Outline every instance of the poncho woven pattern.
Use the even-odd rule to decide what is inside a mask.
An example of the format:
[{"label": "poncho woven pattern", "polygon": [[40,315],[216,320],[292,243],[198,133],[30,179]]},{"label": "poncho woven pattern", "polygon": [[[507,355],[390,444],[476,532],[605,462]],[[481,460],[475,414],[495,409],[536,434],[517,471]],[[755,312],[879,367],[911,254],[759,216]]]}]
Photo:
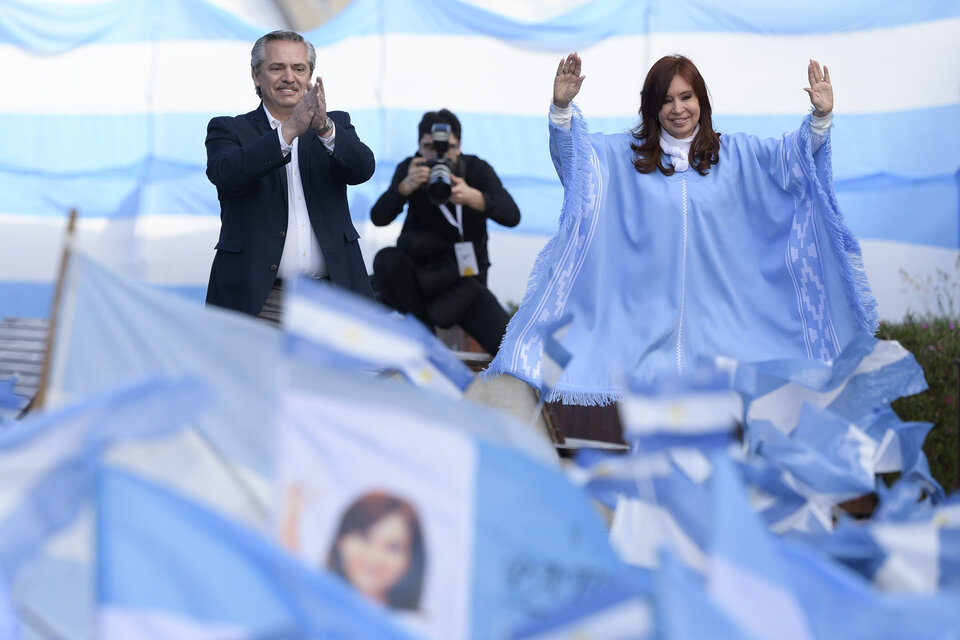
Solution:
[{"label": "poncho woven pattern", "polygon": [[577,404],[606,404],[623,396],[628,378],[689,373],[699,362],[724,357],[744,362],[789,358],[831,361],[854,336],[877,330],[876,304],[864,273],[859,244],[844,223],[832,187],[830,137],[812,154],[808,115],[797,130],[778,139],[762,139],[742,134],[722,135],[719,161],[704,177],[692,169],[666,177],[659,171],[641,175],[632,166],[631,134],[590,134],[576,105],[570,131],[550,124],[550,151],[565,191],[558,232],[538,255],[523,302],[510,323],[502,347],[485,375],[508,373],[537,386],[541,382],[542,328],[568,313],[574,319],[562,343],[574,356],[546,400]]}]

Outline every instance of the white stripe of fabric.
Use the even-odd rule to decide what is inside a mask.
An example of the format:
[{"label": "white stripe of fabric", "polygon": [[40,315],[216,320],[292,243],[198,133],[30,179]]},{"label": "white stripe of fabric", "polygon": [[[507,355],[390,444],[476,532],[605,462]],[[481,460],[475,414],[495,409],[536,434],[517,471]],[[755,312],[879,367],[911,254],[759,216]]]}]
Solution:
[{"label": "white stripe of fabric", "polygon": [[[386,354],[392,362],[402,361],[407,362],[422,358],[422,347],[413,341],[396,334],[385,332],[365,322],[358,322],[352,317],[339,312],[329,307],[320,306],[295,295],[290,295],[285,302],[287,317],[284,324],[291,332],[322,344],[332,345],[343,352],[374,362],[383,362]],[[385,322],[392,321],[385,315]]]},{"label": "white stripe of fabric", "polygon": [[628,480],[641,479],[652,477],[660,477],[670,475],[674,470],[669,457],[662,452],[613,458],[590,467],[588,471],[591,477]]},{"label": "white stripe of fabric", "polygon": [[[64,100],[34,101],[27,96],[28,92],[13,92],[0,103],[0,112],[39,115],[55,115],[68,112],[71,116],[97,114],[186,113],[234,114],[248,111],[258,104],[249,69],[251,42],[212,40],[208,41],[177,41],[86,45],[55,56],[35,55],[11,46],[0,46],[0,56],[10,68],[16,68],[26,77],[58,77],[58,93]],[[105,77],[100,70],[108,63],[112,73]]]},{"label": "white stripe of fabric", "polygon": [[[613,37],[581,50],[587,80],[577,102],[588,117],[636,115],[639,87],[650,65],[661,56],[682,52],[697,64],[707,81],[715,114],[783,114],[808,112],[809,100],[801,88],[806,85],[806,62],[813,51],[830,69],[833,80],[843,89],[843,113],[875,113],[956,104],[956,92],[938,79],[960,75],[960,47],[954,42],[960,18],[894,28],[836,34],[785,36],[732,33],[657,33],[648,38],[641,36]],[[557,58],[568,51],[537,51],[487,36],[430,36],[419,34],[391,34],[381,38],[374,36],[350,38],[318,51],[318,65],[327,86],[349,88],[350,96],[338,94],[338,99],[350,100],[349,108],[382,106],[422,110],[442,102],[454,111],[470,111],[483,104],[486,113],[541,115],[550,93],[543,83],[529,81],[540,69],[546,82],[553,73]],[[924,69],[931,54],[948,65],[934,76],[905,72],[897,84],[904,89],[891,96],[887,88],[890,69]],[[413,87],[406,79],[409,59],[430,60],[431,72],[445,82]],[[742,92],[743,68],[766,81],[763,92]],[[619,68],[636,82],[603,82],[597,69]],[[348,59],[353,63],[328,70],[321,64],[323,59]],[[499,95],[511,95],[510,101],[490,100],[490,86],[495,86]],[[461,72],[464,59],[479,61],[466,76]],[[461,55],[437,56],[435,51],[459,51]],[[374,84],[378,73],[382,73],[384,85]],[[635,68],[624,67],[624,61],[635,61]],[[371,62],[375,64],[364,72],[358,68]],[[367,76],[359,86],[356,75]],[[382,47],[384,66],[379,67]]]},{"label": "white stripe of fabric", "polygon": [[960,502],[936,508],[934,519],[934,523],[939,527],[949,527],[953,528],[960,527]]},{"label": "white stripe of fabric", "polygon": [[931,593],[937,590],[939,579],[939,563],[940,549],[939,530],[929,522],[908,523],[877,524],[872,529],[875,539],[889,555],[874,576],[874,583],[882,589]]},{"label": "white stripe of fabric", "polygon": [[796,426],[804,403],[809,403],[818,407],[826,407],[845,389],[846,381],[839,387],[828,392],[820,392],[812,390],[790,383],[784,385],[754,400],[750,404],[748,412],[748,420],[765,420],[770,422],[782,432],[789,434]]},{"label": "white stripe of fabric", "polygon": [[[827,64],[843,98],[842,113],[876,113],[957,104],[955,87],[939,79],[960,76],[960,45],[955,43],[960,18],[893,28],[832,34],[791,36],[732,33],[672,33],[610,38],[581,50],[587,80],[578,102],[589,117],[636,115],[638,89],[650,65],[661,56],[681,52],[696,62],[708,83],[715,114],[769,114],[802,113],[809,109],[808,98],[800,89],[806,84],[806,60],[813,55]],[[317,49],[317,74],[323,76],[331,105],[342,109],[397,108],[421,111],[443,104],[455,111],[472,111],[481,103],[486,113],[541,115],[549,96],[548,81],[563,51],[539,51],[488,36],[390,34],[353,37]],[[255,98],[248,70],[251,42],[218,40],[100,45],[87,45],[57,56],[34,55],[11,46],[0,46],[0,58],[29,76],[62,78],[71,114],[100,113],[184,112],[237,113],[249,110]],[[62,113],[62,101],[36,102],[28,91],[6,95],[0,113]],[[416,86],[408,82],[408,61],[429,60],[432,74],[444,81]],[[764,80],[764,91],[742,92],[743,69]],[[107,84],[96,71],[108,60],[122,81]],[[627,82],[602,81],[597,69],[620,68]],[[935,74],[916,73],[933,57],[939,61]],[[218,73],[188,74],[199,60]],[[888,91],[891,70],[897,70],[897,92]],[[511,100],[491,100],[490,87]],[[471,60],[471,74],[462,74],[464,60]],[[529,82],[540,71],[545,83]],[[456,55],[436,55],[436,51],[454,51]]]},{"label": "white stripe of fabric", "polygon": [[[955,37],[960,27],[960,18],[894,28],[833,34],[794,36],[761,35],[745,33],[657,34],[651,38],[651,63],[663,55],[682,53],[693,60],[703,75],[711,92],[711,104],[715,114],[783,114],[809,110],[809,99],[801,89],[807,85],[806,60],[812,56],[826,64],[836,87],[839,111],[845,114],[891,112],[958,103],[956,90],[941,86],[939,70],[928,75],[916,72],[931,55],[949,57],[950,74],[960,75],[960,48]],[[763,91],[742,91],[744,68],[749,68],[750,77],[764,78]],[[898,91],[891,92],[888,86],[891,69],[897,69]],[[585,73],[589,74],[590,59],[584,54]],[[925,91],[925,96],[909,95]]]},{"label": "white stripe of fabric", "polygon": [[[107,231],[112,224],[130,224],[110,218],[81,218],[78,222],[80,243],[96,246],[97,259],[113,269],[123,265],[127,274],[153,284],[206,286],[220,225],[219,218],[212,212],[208,215],[141,215],[136,218],[135,244],[117,245],[118,231]],[[883,318],[898,321],[909,310],[921,312],[915,292],[902,288],[901,268],[921,281],[927,274],[934,276],[938,271],[953,272],[959,251],[950,249],[868,239],[861,241],[866,269]],[[66,221],[43,216],[8,212],[0,214],[0,282],[48,283],[54,279],[66,227]],[[491,229],[489,244],[491,262],[497,266],[490,271],[488,286],[501,302],[520,302],[525,291],[526,278],[539,251],[547,240],[547,236]],[[394,244],[400,225],[381,228],[359,219],[356,224],[362,236],[361,245],[368,269],[372,272],[372,260],[379,249]],[[365,213],[357,211],[358,216],[365,217]],[[137,257],[127,255],[135,250]]]},{"label": "white stripe of fabric", "polygon": [[911,355],[898,341],[880,341],[874,347],[871,353],[862,360],[852,375],[874,372],[905,358]]},{"label": "white stripe of fabric", "polygon": [[621,400],[620,405],[624,415],[624,427],[629,433],[646,434],[661,432],[670,432],[684,434],[697,434],[706,432],[727,431],[732,430],[733,416],[733,395],[729,392],[691,394],[677,397],[647,397],[631,395]]},{"label": "white stripe of fabric", "polygon": [[[672,448],[667,453],[672,462],[676,465],[678,469],[692,481],[698,484],[705,482],[713,473],[713,465],[709,458],[699,449],[691,448]],[[732,431],[732,423],[728,428]]]},{"label": "white stripe of fabric", "polygon": [[875,471],[875,462],[878,456],[878,444],[860,428],[851,422],[848,426],[844,439],[844,444],[852,445],[856,447],[858,466],[867,471],[870,475],[874,475]]},{"label": "white stripe of fabric", "polygon": [[[790,382],[754,400],[750,405],[747,419],[768,421],[785,433],[790,433],[796,425],[804,402],[819,407],[826,407],[842,393],[849,382],[850,377],[835,388],[824,392],[816,391]],[[894,341],[881,341],[876,344],[871,354],[864,358],[851,376],[875,371],[910,355],[902,346]]]},{"label": "white stripe of fabric", "polygon": [[[99,262],[112,269],[121,271],[130,277],[161,285],[206,285],[220,226],[219,217],[212,215],[186,216],[142,215],[135,218],[79,218],[75,246],[89,255],[96,255]],[[0,214],[0,272],[3,281],[24,282],[49,282],[55,279],[66,228],[66,221],[42,216]]]},{"label": "white stripe of fabric", "polygon": [[712,600],[736,622],[758,640],[815,640],[808,622],[798,600],[783,586],[721,556],[712,556],[709,561],[708,588]]},{"label": "white stripe of fabric", "polygon": [[618,500],[611,525],[610,541],[623,561],[631,565],[649,568],[655,568],[659,566],[660,551],[664,548],[668,548],[675,552],[687,566],[701,571],[705,569],[707,562],[704,552],[693,542],[668,511],[657,505],[639,500],[620,496]]},{"label": "white stripe of fabric", "polygon": [[416,362],[403,362],[398,365],[398,369],[415,385],[441,393],[453,398],[459,398],[463,396],[463,391],[458,387],[442,372],[430,362],[421,357]]},{"label": "white stripe of fabric", "polygon": [[875,473],[888,473],[903,470],[902,455],[898,437],[893,429],[887,429],[876,448],[876,453],[872,462]]},{"label": "white stripe of fabric", "polygon": [[676,356],[677,372],[682,375],[683,371],[682,349],[683,347],[682,335],[684,315],[684,310],[686,283],[686,266],[688,238],[687,233],[688,212],[687,183],[685,178],[681,180],[682,190],[682,239],[681,254],[680,301],[677,325]]},{"label": "white stripe of fabric", "polygon": [[826,520],[828,525],[833,525],[830,521],[830,511],[828,508],[826,517],[823,516],[822,511],[815,503],[809,502],[780,520],[769,525],[768,527],[771,532],[781,535],[793,530],[800,531],[810,531],[812,522],[818,520],[822,523]]},{"label": "white stripe of fabric", "polygon": [[173,613],[115,605],[101,606],[98,615],[98,637],[102,640],[167,640],[172,637],[182,640],[247,640],[254,637],[237,625],[195,620],[180,616]]},{"label": "white stripe of fabric", "polygon": [[252,528],[264,530],[267,519],[266,514],[273,503],[275,489],[271,480],[235,460],[225,461],[197,430],[192,428],[181,430],[165,438],[146,441],[121,442],[111,447],[104,458],[114,468],[126,469],[139,476],[156,482],[206,504],[211,508],[241,521]]}]

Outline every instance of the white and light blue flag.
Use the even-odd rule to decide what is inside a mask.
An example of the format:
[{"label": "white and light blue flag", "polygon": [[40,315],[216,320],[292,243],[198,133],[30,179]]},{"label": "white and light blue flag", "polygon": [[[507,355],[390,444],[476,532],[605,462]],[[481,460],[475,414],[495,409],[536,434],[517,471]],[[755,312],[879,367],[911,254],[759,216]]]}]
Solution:
[{"label": "white and light blue flag", "polygon": [[[418,389],[374,379],[349,380],[341,374],[311,389],[292,383],[280,399],[277,532],[286,545],[310,566],[337,570],[348,583],[389,609],[409,628],[429,638],[503,637],[519,625],[548,616],[566,602],[573,602],[616,578],[624,568],[609,544],[603,523],[587,496],[552,467],[489,437],[491,421],[526,428],[507,416],[482,407],[462,404]],[[372,580],[370,564],[348,562],[352,540],[386,533],[388,521],[403,570],[383,571],[384,579]]]},{"label": "white and light blue flag", "polygon": [[31,613],[27,620],[37,628],[56,637],[86,637],[89,633],[92,578],[89,508],[97,464],[109,451],[132,441],[156,441],[169,437],[210,405],[210,389],[194,378],[150,380],[93,396],[57,410],[31,414],[0,433],[0,581],[10,586],[14,605]]},{"label": "white and light blue flag", "polygon": [[105,467],[100,470],[96,493],[97,537],[97,638],[104,640],[178,639],[183,640],[291,638],[414,640],[414,636],[400,628],[386,614],[357,595],[332,574],[307,568],[268,538],[163,487],[126,472]]},{"label": "white and light blue flag", "polygon": [[[745,437],[754,453],[766,439],[765,451],[769,454],[786,442],[779,434],[789,434],[795,446],[812,438],[812,446],[820,449],[820,455],[833,457],[835,463],[842,463],[836,456],[841,452],[826,441],[843,436],[848,454],[846,472],[854,474],[900,471],[922,484],[937,499],[943,498],[943,491],[931,476],[921,446],[926,433],[921,424],[902,422],[890,408],[890,403],[901,397],[918,393],[927,388],[922,369],[911,354],[896,341],[880,341],[870,336],[860,336],[847,345],[836,360],[829,364],[811,361],[785,360],[739,364],[734,385],[743,397]],[[801,424],[805,425],[799,438],[793,433]],[[835,423],[832,430],[826,426],[826,421]]]},{"label": "white and light blue flag", "polygon": [[712,600],[753,638],[778,638],[882,637],[889,639],[929,639],[949,637],[960,624],[960,614],[955,594],[891,595],[878,593],[865,579],[817,550],[782,539],[773,538],[749,510],[742,485],[728,463],[717,456],[712,483],[714,494],[714,527],[707,581]]},{"label": "white and light blue flag", "polygon": [[427,389],[459,398],[474,379],[472,372],[434,335],[412,316],[399,317],[385,307],[324,283],[301,278],[285,298],[283,321],[288,353],[300,354],[313,359],[318,365],[336,369],[369,370],[376,373],[397,371],[412,383]]},{"label": "white and light blue flag", "polygon": [[777,430],[770,430],[757,447],[756,453],[790,475],[798,492],[808,497],[830,496],[835,504],[875,491],[879,444],[854,424],[830,412],[811,405],[804,405],[796,426],[788,436]]},{"label": "white and light blue flag", "polygon": [[827,553],[873,582],[878,589],[895,592],[934,593],[940,590],[948,590],[960,596],[960,500],[957,495],[952,495],[944,503],[906,520],[893,520],[841,521],[835,531],[801,539]]},{"label": "white and light blue flag", "polygon": [[733,442],[735,426],[740,412],[740,400],[732,389],[729,374],[718,370],[703,370],[683,376],[669,376],[646,382],[631,381],[628,386],[628,392],[618,404],[625,438],[636,443],[639,450],[646,452],[671,448],[689,448],[708,449],[725,446]]},{"label": "white and light blue flag", "polygon": [[[940,0],[897,3],[813,1],[802,6],[738,0],[719,8],[707,0],[694,0],[678,13],[661,0],[606,0],[521,3],[444,0],[354,0],[330,20],[305,34],[316,45],[318,64],[332,107],[345,110],[379,161],[373,179],[348,189],[351,210],[369,261],[380,247],[394,244],[400,224],[378,229],[369,222],[369,207],[389,185],[396,165],[415,151],[417,123],[425,111],[448,107],[463,121],[462,152],[479,155],[493,166],[524,214],[514,230],[491,225],[491,288],[502,302],[518,301],[536,253],[555,229],[563,195],[547,151],[546,106],[555,62],[574,48],[582,54],[588,79],[580,97],[593,131],[623,132],[637,124],[638,90],[648,68],[661,56],[681,52],[697,63],[710,91],[715,124],[722,133],[746,132],[769,138],[794,129],[810,106],[804,92],[806,60],[813,54],[829,66],[838,96],[831,139],[838,204],[863,247],[867,271],[884,318],[899,319],[909,307],[924,313],[922,295],[912,285],[940,268],[951,274],[960,248],[960,225],[956,213],[960,151],[943,141],[960,137],[960,100],[948,79],[960,76],[960,44],[955,36],[960,16],[956,3]],[[1,0],[0,5],[0,56],[25,77],[60,77],[69,100],[38,103],[28,92],[8,94],[0,106],[0,128],[6,135],[0,155],[0,316],[43,317],[48,313],[65,213],[77,206],[84,243],[112,266],[202,301],[219,226],[216,190],[205,177],[204,136],[210,117],[246,113],[257,106],[248,68],[252,43],[265,32],[289,26],[277,6],[270,1],[118,0],[103,2]],[[207,60],[221,71],[199,86],[184,72],[184,60]],[[439,83],[409,83],[406,60],[427,59]],[[740,91],[744,67],[767,80],[762,101]],[[97,59],[115,60],[124,86],[103,87]],[[888,77],[897,77],[904,90],[892,95],[886,87]],[[591,74],[590,69],[620,69],[617,77]],[[491,101],[490,86],[511,99]],[[905,222],[903,211],[920,212]]]},{"label": "white and light blue flag", "polygon": [[848,637],[884,638],[891,640],[936,640],[952,637],[960,626],[960,610],[957,606],[957,594],[946,590],[930,593],[894,594],[880,591],[862,576],[833,560],[820,550],[782,540],[778,541],[779,557],[789,573],[791,587],[809,614],[817,638]]},{"label": "white and light blue flag", "polygon": [[700,640],[706,638],[713,640],[752,640],[748,634],[719,609],[707,594],[704,577],[687,566],[669,550],[665,549],[662,553],[656,578],[656,590],[654,600],[658,638],[665,640]]},{"label": "white and light blue flag", "polygon": [[66,270],[59,315],[51,347],[50,379],[46,397],[52,406],[144,378],[159,375],[191,375],[203,381],[211,391],[212,409],[200,416],[172,442],[141,448],[127,448],[122,452],[124,464],[167,483],[266,530],[272,489],[274,439],[272,428],[277,371],[281,356],[281,332],[254,317],[228,310],[197,305],[181,297],[114,272],[85,255],[73,253]]},{"label": "white and light blue flag", "polygon": [[926,518],[933,508],[932,500],[923,487],[909,478],[902,477],[889,488],[882,482],[877,484],[877,496],[878,502],[870,518],[876,522],[895,522]]},{"label": "white and light blue flag", "polygon": [[818,532],[831,530],[833,526],[833,510],[836,502],[829,496],[816,494],[812,497],[801,492],[801,488],[793,477],[772,461],[755,455],[750,459],[739,464],[739,469],[746,484],[751,507],[773,533],[783,534],[789,531]]},{"label": "white and light blue flag", "polygon": [[744,399],[744,422],[748,427],[755,423],[767,423],[785,433],[790,433],[796,426],[805,403],[826,409],[858,425],[880,408],[901,397],[916,394],[928,388],[922,370],[911,353],[895,341],[881,341],[866,335],[855,338],[846,346],[836,360],[829,364],[811,360],[782,360],[739,364],[733,385]]},{"label": "white and light blue flag", "polygon": [[613,512],[610,528],[610,541],[624,562],[634,566],[652,569],[657,568],[663,548],[670,548],[687,566],[703,571],[710,537],[709,496],[702,482],[712,471],[695,463],[696,474],[681,470],[674,452],[657,452],[648,454],[612,455],[583,450],[577,457],[577,467],[568,470],[572,477],[595,499]]},{"label": "white and light blue flag", "polygon": [[780,559],[775,544],[748,506],[743,486],[730,462],[718,455],[713,458],[714,472],[710,481],[712,489],[712,537],[706,574],[707,588],[711,601],[735,623],[746,631],[749,637],[759,640],[812,640],[816,637],[810,619],[817,612],[808,610],[793,592],[789,580],[789,572]]}]

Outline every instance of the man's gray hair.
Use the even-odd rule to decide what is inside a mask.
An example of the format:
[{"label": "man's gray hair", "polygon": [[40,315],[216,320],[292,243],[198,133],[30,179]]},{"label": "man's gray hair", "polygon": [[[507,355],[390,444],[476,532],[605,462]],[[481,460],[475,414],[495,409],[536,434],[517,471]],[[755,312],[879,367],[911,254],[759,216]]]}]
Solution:
[{"label": "man's gray hair", "polygon": [[282,30],[276,30],[264,35],[257,40],[252,48],[251,57],[251,66],[254,71],[258,70],[259,66],[263,63],[266,57],[266,46],[268,42],[278,40],[283,40],[303,43],[306,48],[308,60],[310,68],[310,74],[312,75],[315,67],[316,59],[316,52],[314,46],[308,41],[304,39],[302,35],[294,31]]}]

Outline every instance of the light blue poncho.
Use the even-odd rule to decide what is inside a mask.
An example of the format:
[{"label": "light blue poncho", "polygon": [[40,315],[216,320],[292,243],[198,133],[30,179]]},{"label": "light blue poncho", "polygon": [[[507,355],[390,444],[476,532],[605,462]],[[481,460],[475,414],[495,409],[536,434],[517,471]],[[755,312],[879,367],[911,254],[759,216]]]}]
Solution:
[{"label": "light blue poncho", "polygon": [[809,115],[797,130],[778,139],[761,139],[744,134],[722,135],[719,162],[703,177],[692,168],[666,177],[659,171],[641,175],[632,167],[631,134],[591,134],[576,107],[570,131],[550,124],[550,149],[565,192],[558,232],[538,255],[524,300],[508,327],[502,346],[486,375],[508,373],[537,386],[541,379],[542,328],[567,314],[574,318],[562,343],[574,356],[548,398],[574,404],[604,404],[623,396],[628,378],[691,372],[698,362],[722,356],[742,362],[789,358],[832,360],[855,335],[876,331],[876,305],[864,273],[859,244],[845,224],[833,191],[829,136],[815,154],[811,154]]}]

